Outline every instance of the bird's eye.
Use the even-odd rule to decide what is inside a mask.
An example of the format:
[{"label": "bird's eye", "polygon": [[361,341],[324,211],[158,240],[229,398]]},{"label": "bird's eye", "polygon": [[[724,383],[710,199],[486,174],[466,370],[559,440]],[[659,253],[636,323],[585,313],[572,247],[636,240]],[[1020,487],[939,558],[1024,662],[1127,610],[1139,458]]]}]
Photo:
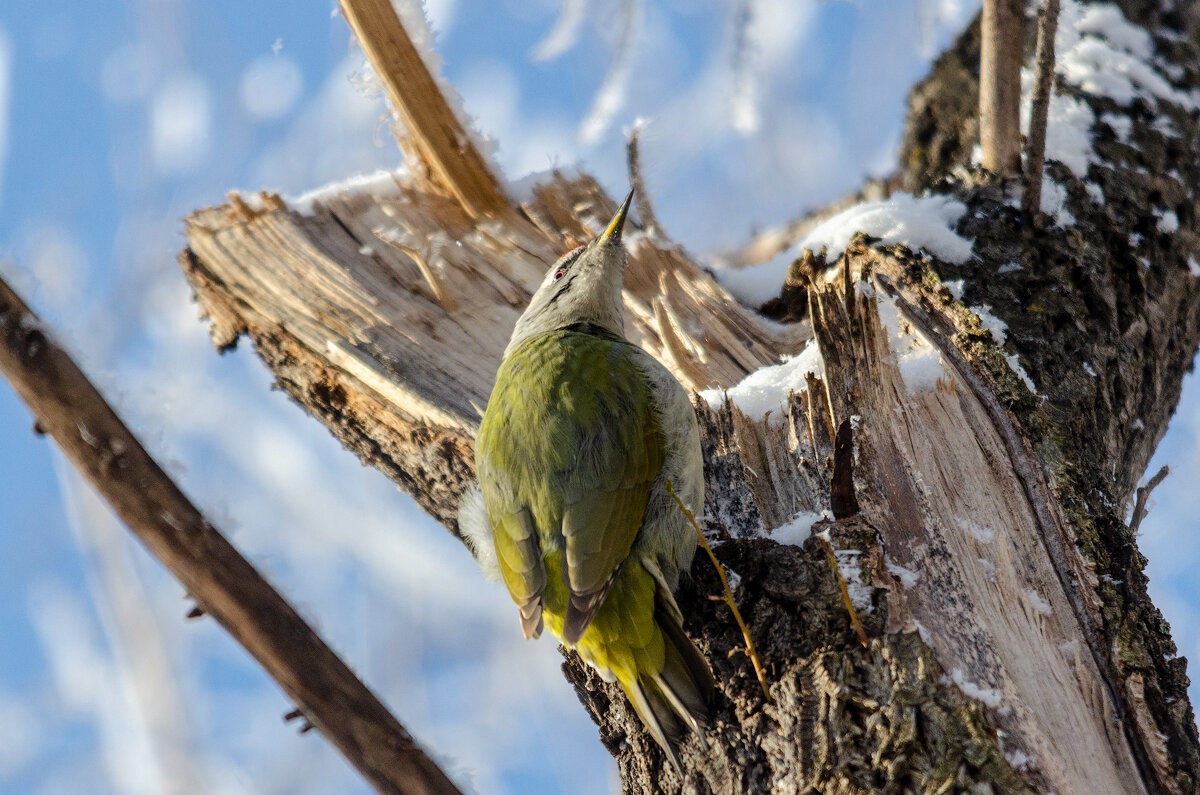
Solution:
[{"label": "bird's eye", "polygon": [[565,269],[558,269],[553,276],[553,280],[557,281],[564,277],[565,273]]}]

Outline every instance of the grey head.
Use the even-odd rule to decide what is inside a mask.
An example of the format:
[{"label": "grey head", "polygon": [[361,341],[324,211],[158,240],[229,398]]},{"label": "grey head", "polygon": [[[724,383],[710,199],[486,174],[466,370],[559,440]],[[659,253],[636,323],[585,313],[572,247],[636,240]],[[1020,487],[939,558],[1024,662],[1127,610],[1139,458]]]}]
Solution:
[{"label": "grey head", "polygon": [[532,336],[582,323],[592,324],[623,338],[622,301],[623,272],[627,259],[622,233],[633,194],[631,189],[604,232],[585,245],[568,252],[550,267],[542,284],[533,295],[527,308],[518,320],[505,353],[506,357],[519,344]]}]

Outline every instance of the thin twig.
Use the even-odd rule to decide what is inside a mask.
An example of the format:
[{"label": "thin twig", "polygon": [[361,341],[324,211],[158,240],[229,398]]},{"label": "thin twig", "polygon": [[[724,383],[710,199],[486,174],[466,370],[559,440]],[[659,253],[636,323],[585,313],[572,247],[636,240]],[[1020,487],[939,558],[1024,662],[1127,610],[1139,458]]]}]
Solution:
[{"label": "thin twig", "polygon": [[1030,235],[1038,226],[1045,155],[1045,149],[1049,107],[1052,90],[1055,65],[1055,39],[1060,2],[1056,0],[1046,0],[1040,11],[1036,55],[1036,79],[1032,101],[1030,127],[1026,150],[1022,207],[1022,221],[1025,234]]},{"label": "thin twig", "polygon": [[378,791],[389,793],[460,793],[456,786],[427,756],[399,722],[269,584],[205,518],[144,449],[31,310],[5,282],[0,279],[0,370],[78,472],[89,481],[146,547],[180,581],[201,610],[213,616],[264,668],[304,713]]},{"label": "thin twig", "polygon": [[1151,493],[1169,474],[1169,467],[1164,465],[1145,485],[1137,488],[1135,504],[1130,524],[1130,531],[1136,535],[1142,521],[1148,512],[1146,504]]},{"label": "thin twig", "polygon": [[723,568],[710,547],[693,514],[684,504],[675,492],[671,481],[666,481],[667,489],[696,531],[700,544],[708,555],[721,580],[724,592],[722,599],[730,608],[746,642],[746,648],[739,650],[745,652],[751,661],[767,703],[775,703],[769,691],[764,670],[751,637],[748,627],[744,621],[734,599],[731,588]]},{"label": "thin twig", "polygon": [[844,604],[850,616],[851,622],[859,637],[861,643],[864,648],[869,647],[869,641],[849,594],[847,585],[838,565],[834,551],[831,544],[823,535],[817,534],[817,538],[827,555],[839,585]]}]

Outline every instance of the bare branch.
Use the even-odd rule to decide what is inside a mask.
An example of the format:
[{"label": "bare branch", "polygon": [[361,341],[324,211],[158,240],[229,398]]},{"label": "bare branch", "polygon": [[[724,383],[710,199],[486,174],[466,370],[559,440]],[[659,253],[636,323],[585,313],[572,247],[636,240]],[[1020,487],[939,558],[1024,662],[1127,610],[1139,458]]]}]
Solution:
[{"label": "bare branch", "polygon": [[1052,90],[1055,65],[1055,39],[1060,2],[1056,0],[1046,0],[1039,13],[1038,37],[1036,55],[1036,80],[1032,102],[1031,119],[1026,151],[1022,205],[1023,224],[1026,234],[1031,233],[1037,226],[1044,166],[1049,104]]},{"label": "bare branch", "polygon": [[473,217],[501,214],[509,211],[511,206],[494,175],[445,98],[389,0],[340,0],[342,12],[386,88],[391,102],[401,117],[423,165],[427,167],[435,183],[452,197]]},{"label": "bare branch", "polygon": [[982,42],[980,72],[980,141],[982,149],[982,166],[1001,176],[1011,176],[1019,171],[1020,140],[1019,119],[1020,78],[1023,44],[1023,3],[1019,0],[985,0],[982,15]]},{"label": "bare branch", "polygon": [[0,279],[0,369],[36,417],[36,421],[156,558],[187,588],[189,594],[255,658],[305,714],[378,791],[388,793],[459,793],[455,785],[423,752],[400,723],[267,582],[205,518],[155,462],[17,294]]},{"label": "bare branch", "polygon": [[1169,474],[1169,467],[1164,465],[1144,486],[1137,487],[1135,505],[1129,526],[1131,533],[1136,535],[1142,521],[1148,513],[1147,503],[1151,493]]}]

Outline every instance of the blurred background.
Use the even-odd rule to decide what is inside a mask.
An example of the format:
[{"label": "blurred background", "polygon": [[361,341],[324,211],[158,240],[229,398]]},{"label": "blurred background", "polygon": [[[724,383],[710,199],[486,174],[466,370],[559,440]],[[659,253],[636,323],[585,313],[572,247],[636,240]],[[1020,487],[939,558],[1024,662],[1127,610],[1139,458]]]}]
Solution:
[{"label": "blurred background", "polygon": [[[616,770],[559,669],[554,642],[524,642],[506,593],[482,580],[467,553],[377,472],[366,469],[281,394],[247,345],[224,357],[215,356],[174,258],[183,245],[181,219],[193,209],[220,203],[230,188],[295,193],[401,162],[382,99],[332,0],[43,0],[0,5],[0,270],[34,305],[151,450],[214,521],[328,639],[462,785],[482,793],[617,792]],[[659,217],[668,233],[704,260],[744,243],[755,229],[782,223],[892,169],[909,88],[979,8],[972,0],[598,0],[430,0],[425,4],[444,68],[508,179],[579,163],[617,196],[626,189],[624,133],[643,117],[643,165]],[[48,441],[33,436],[29,413],[0,381],[0,793],[122,792],[323,793],[367,790],[317,733],[301,736],[281,719],[292,705],[212,620],[186,621],[184,593],[80,483]],[[1200,658],[1197,564],[1200,560],[1200,385],[1189,375],[1181,408],[1150,469],[1169,463],[1174,472],[1154,494],[1141,536],[1154,599],[1171,622],[1181,654]]]}]

